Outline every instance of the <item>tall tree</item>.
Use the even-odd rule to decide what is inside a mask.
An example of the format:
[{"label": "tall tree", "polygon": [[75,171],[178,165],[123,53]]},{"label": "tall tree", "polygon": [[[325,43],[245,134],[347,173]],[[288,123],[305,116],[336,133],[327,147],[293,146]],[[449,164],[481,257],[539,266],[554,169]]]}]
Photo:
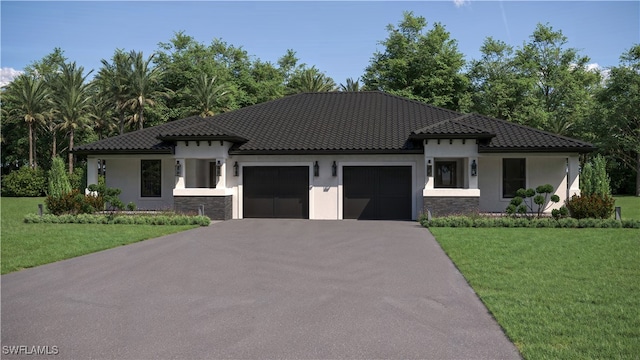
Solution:
[{"label": "tall tree", "polygon": [[354,92],[361,91],[360,84],[360,78],[355,79],[351,78],[347,78],[345,84],[341,83],[339,87],[340,91],[347,92]]},{"label": "tall tree", "polygon": [[93,129],[98,137],[98,140],[105,138],[111,135],[116,131],[118,131],[119,126],[116,122],[118,119],[113,116],[113,107],[109,100],[109,98],[100,93],[94,93],[91,98],[89,110],[89,116],[92,121]]},{"label": "tall tree", "polygon": [[126,108],[125,103],[128,99],[128,82],[131,77],[131,56],[118,48],[114,54],[111,62],[104,59],[101,60],[102,66],[97,75],[94,81],[99,90],[99,95],[111,101],[113,109],[118,113],[118,129],[120,134],[124,134],[125,128]]},{"label": "tall tree", "polygon": [[157,98],[166,94],[158,89],[161,73],[159,68],[151,66],[154,54],[145,60],[142,52],[131,51],[130,56],[132,67],[130,77],[127,84],[129,97],[125,103],[134,113],[132,120],[133,123],[137,123],[140,130],[144,127],[144,112],[146,106],[154,106]]},{"label": "tall tree", "polygon": [[310,68],[305,68],[296,72],[292,75],[288,84],[287,85],[290,93],[317,92],[324,92],[333,91],[337,88],[332,78],[327,76],[314,67]]},{"label": "tall tree", "polygon": [[8,102],[12,103],[11,109],[23,118],[28,127],[29,151],[29,166],[33,168],[37,168],[37,163],[35,155],[34,137],[35,139],[34,126],[40,122],[44,122],[46,113],[50,110],[47,106],[49,91],[45,82],[35,75],[21,74],[7,87],[4,103]]},{"label": "tall tree", "polygon": [[522,117],[519,122],[563,135],[569,134],[578,135],[576,131],[581,131],[585,119],[592,110],[594,104],[593,95],[601,81],[598,72],[588,70],[589,57],[580,55],[577,49],[565,47],[568,41],[561,31],[555,31],[551,26],[538,24],[530,38],[529,42],[516,52],[515,60],[520,72],[527,81],[528,91],[526,95],[531,101],[518,109],[518,116]]},{"label": "tall tree", "polygon": [[217,82],[215,77],[211,78],[204,74],[195,78],[190,87],[188,87],[185,91],[186,96],[191,99],[193,106],[200,117],[213,116],[220,108],[220,100],[228,94],[229,92],[224,84],[220,84]]},{"label": "tall tree", "polygon": [[404,12],[402,21],[396,26],[388,25],[388,37],[379,43],[386,49],[375,53],[363,77],[365,88],[372,90],[381,90],[421,100],[439,106],[455,110],[465,110],[470,106],[469,81],[462,69],[465,64],[464,56],[458,49],[456,40],[450,38],[450,34],[441,23],[435,23],[431,29],[424,32],[427,23],[424,17],[414,16],[412,12]]},{"label": "tall tree", "polygon": [[472,61],[468,75],[471,81],[472,91],[472,110],[481,114],[497,118],[514,121],[519,107],[527,102],[527,79],[523,78],[516,67],[513,48],[502,41],[488,37],[484,42],[480,50],[482,55],[480,59]]},{"label": "tall tree", "polygon": [[634,192],[636,196],[640,196],[640,44],[636,44],[621,56],[619,66],[610,69],[610,73],[605,85],[598,94],[599,110],[592,119],[591,126],[595,131],[593,140],[616,160],[635,173],[635,187]]},{"label": "tall tree", "polygon": [[85,74],[82,66],[77,67],[74,61],[73,63],[63,65],[60,73],[55,75],[49,82],[53,90],[52,97],[56,113],[60,120],[59,128],[67,132],[69,139],[68,159],[69,173],[73,173],[74,158],[72,150],[74,145],[74,138],[77,130],[88,126],[87,122],[89,118],[90,102],[91,97],[90,89],[90,85],[86,80],[91,71]]}]

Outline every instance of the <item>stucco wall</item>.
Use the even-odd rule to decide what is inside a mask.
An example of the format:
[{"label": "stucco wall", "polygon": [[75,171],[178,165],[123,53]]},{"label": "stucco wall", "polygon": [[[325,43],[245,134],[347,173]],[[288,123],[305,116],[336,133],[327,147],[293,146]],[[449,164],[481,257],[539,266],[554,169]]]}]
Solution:
[{"label": "stucco wall", "polygon": [[[242,168],[246,166],[309,166],[309,214],[311,219],[342,219],[342,170],[343,166],[411,166],[413,190],[412,203],[412,218],[417,218],[424,209],[424,196],[443,197],[449,191],[455,191],[454,197],[468,197],[479,192],[479,210],[485,212],[503,212],[510,200],[502,198],[502,158],[507,157],[527,157],[527,188],[549,183],[553,185],[562,201],[552,207],[560,207],[569,194],[576,192],[578,183],[577,172],[578,154],[511,154],[507,155],[475,154],[472,149],[476,144],[459,144],[442,141],[440,145],[430,143],[431,154],[377,155],[256,155],[231,156],[220,153],[228,150],[215,141],[210,148],[204,141],[199,148],[192,142],[188,150],[181,150],[181,156],[190,155],[197,156],[197,160],[169,155],[152,155],[136,156],[120,155],[98,156],[107,160],[107,186],[120,188],[122,192],[121,198],[124,203],[133,202],[141,209],[168,209],[174,206],[174,196],[231,196],[232,218],[242,218]],[[429,183],[425,186],[425,163],[429,159],[445,158],[446,147],[458,156],[477,156],[478,176],[469,178],[474,184],[464,183],[465,189],[429,189]],[[140,198],[140,159],[161,159],[163,172],[162,187],[162,198]],[[208,162],[222,158],[222,174],[217,189],[203,189],[207,184]],[[175,175],[175,158],[183,160],[187,189],[174,189],[177,179]],[[318,177],[313,176],[313,165],[317,160],[321,170]],[[569,159],[570,184],[571,190],[567,193],[567,159]],[[338,175],[333,177],[331,167],[334,160],[338,167]],[[240,169],[239,176],[233,176],[233,165],[237,162]],[[469,161],[463,161],[462,167],[469,168]],[[206,157],[207,148],[212,151],[211,157]],[[95,157],[90,157],[90,163],[95,163]],[[200,176],[193,176],[197,168]],[[474,186],[477,180],[479,191]]]},{"label": "stucco wall", "polygon": [[[106,179],[105,177],[107,187],[118,188],[122,190],[120,197],[124,204],[131,202],[135,203],[138,209],[162,210],[173,208],[173,189],[175,184],[174,169],[175,160],[169,155],[161,155],[127,156],[124,155],[120,156],[101,156],[100,158],[106,160],[107,168]],[[161,198],[140,197],[141,181],[141,159],[157,159],[162,160]]]},{"label": "stucco wall", "polygon": [[526,158],[526,184],[527,188],[535,188],[540,185],[551,184],[554,188],[556,193],[561,199],[559,203],[551,204],[547,209],[548,212],[563,205],[568,193],[567,188],[567,158],[573,161],[577,161],[577,154],[569,156],[566,154],[550,155],[544,154],[519,154],[497,155],[483,155],[478,160],[478,180],[481,193],[480,202],[480,210],[486,212],[504,212],[511,199],[502,197],[502,159],[506,157],[517,158]]}]

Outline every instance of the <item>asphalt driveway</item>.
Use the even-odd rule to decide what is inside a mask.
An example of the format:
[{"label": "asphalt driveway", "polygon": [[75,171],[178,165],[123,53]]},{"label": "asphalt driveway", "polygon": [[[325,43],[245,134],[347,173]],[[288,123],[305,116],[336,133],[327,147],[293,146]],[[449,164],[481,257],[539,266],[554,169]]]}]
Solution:
[{"label": "asphalt driveway", "polygon": [[2,358],[8,358],[8,346],[27,346],[26,351],[34,352],[33,345],[58,352],[57,358],[106,358],[129,359],[173,358],[312,358],[316,359],[371,358],[418,358],[437,359],[520,358],[517,351],[427,230],[412,222],[275,220],[233,220],[2,276]]}]

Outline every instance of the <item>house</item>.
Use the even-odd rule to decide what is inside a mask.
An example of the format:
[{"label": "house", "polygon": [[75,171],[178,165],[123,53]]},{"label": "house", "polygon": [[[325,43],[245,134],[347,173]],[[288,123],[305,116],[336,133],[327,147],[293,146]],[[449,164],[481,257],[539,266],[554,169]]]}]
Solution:
[{"label": "house", "polygon": [[121,200],[126,203],[133,202],[141,209],[174,209],[181,212],[196,212],[204,206],[204,213],[213,219],[268,218],[353,219],[414,219],[429,209],[434,216],[456,213],[480,212],[503,212],[518,188],[552,184],[561,200],[579,192],[579,155],[594,150],[591,144],[497,119],[475,114],[464,114],[381,92],[335,92],[298,94],[206,118],[191,117],[128,133],[74,148],[74,153],[87,155],[88,165],[88,183],[97,183],[99,165],[106,165],[106,185],[122,189]]}]

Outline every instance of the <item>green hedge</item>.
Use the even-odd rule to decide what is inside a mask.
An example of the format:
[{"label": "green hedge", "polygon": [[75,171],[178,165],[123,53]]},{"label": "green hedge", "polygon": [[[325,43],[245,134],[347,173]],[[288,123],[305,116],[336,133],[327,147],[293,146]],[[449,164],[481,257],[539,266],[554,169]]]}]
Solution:
[{"label": "green hedge", "polygon": [[627,219],[623,220],[607,219],[594,219],[590,218],[584,219],[564,218],[556,220],[552,218],[540,218],[530,219],[524,218],[502,217],[490,218],[492,217],[478,217],[454,216],[432,218],[431,220],[427,220],[423,215],[419,221],[421,225],[428,228],[431,227],[517,227],[540,228],[629,228],[640,229],[640,220]]},{"label": "green hedge", "polygon": [[17,170],[12,172],[2,178],[2,196],[15,197],[38,197],[44,195],[47,187],[47,177],[46,172],[41,169],[33,169],[27,166],[25,166]]},{"label": "green hedge", "polygon": [[110,215],[82,214],[73,215],[69,214],[62,215],[44,214],[40,216],[36,214],[27,214],[24,219],[24,223],[46,223],[69,224],[75,223],[80,224],[118,224],[141,225],[191,225],[208,226],[212,220],[206,216],[167,215],[120,215],[114,216]]}]

